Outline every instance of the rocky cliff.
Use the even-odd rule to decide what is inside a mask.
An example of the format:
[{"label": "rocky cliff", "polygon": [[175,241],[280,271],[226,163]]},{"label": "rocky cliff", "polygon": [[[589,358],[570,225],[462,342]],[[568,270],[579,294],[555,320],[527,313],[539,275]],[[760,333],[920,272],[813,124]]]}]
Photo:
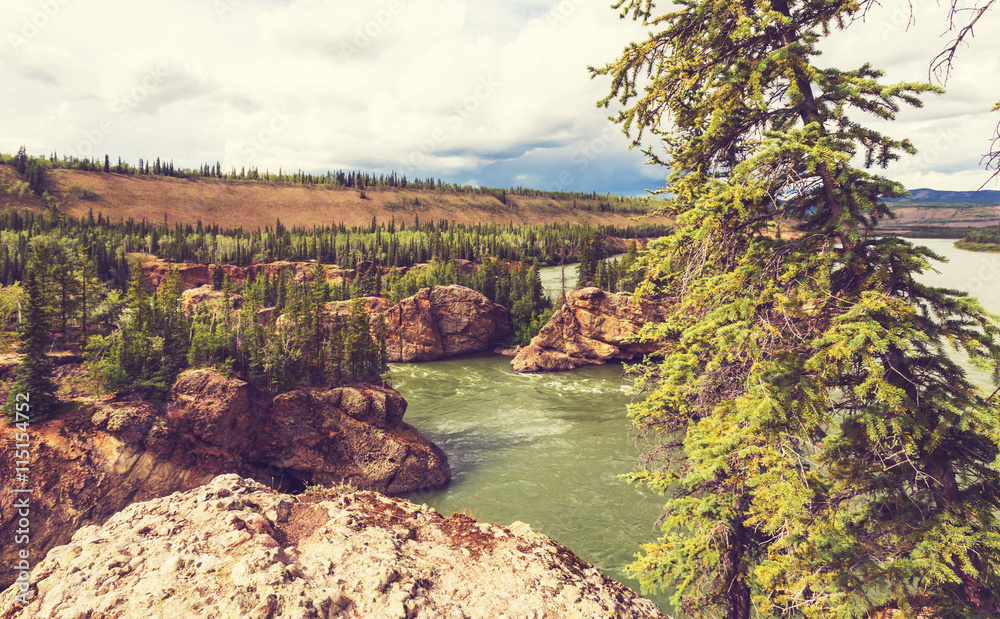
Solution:
[{"label": "rocky cliff", "polygon": [[[171,271],[177,271],[185,290],[212,284],[210,264],[187,262],[169,262],[165,260],[153,259],[143,262],[143,271],[152,289],[156,289],[163,285]],[[230,265],[219,265],[234,283],[266,274],[273,278],[279,276],[282,271],[289,270],[296,281],[312,281],[316,262],[297,262],[280,261],[268,263],[256,264],[245,267]],[[357,273],[357,269],[345,269],[335,265],[327,265],[325,279],[332,284],[339,284],[344,281],[352,281]]]},{"label": "rocky cliff", "polygon": [[[373,297],[363,299],[364,307],[373,320],[384,319],[387,330],[387,351],[390,362],[429,361],[462,354],[491,350],[506,341],[512,330],[508,309],[492,302],[479,292],[457,285],[421,289],[417,294],[392,305],[388,300]],[[327,309],[330,314],[345,318],[350,312],[351,301],[329,303]]]},{"label": "rocky cliff", "polygon": [[[143,270],[152,290],[157,289],[165,283],[170,272],[176,270],[185,289],[191,289],[211,284],[211,265],[192,262],[170,262],[152,257],[142,263]],[[232,282],[242,282],[265,274],[275,279],[284,271],[289,271],[296,281],[313,281],[315,261],[301,262],[278,261],[274,262],[253,264],[245,267],[225,264],[219,266]],[[376,269],[383,277],[389,273],[390,267],[374,265],[370,262],[360,262],[353,268],[344,268],[334,264],[325,265],[325,278],[328,283],[335,285],[352,282],[359,273],[363,273]],[[402,275],[410,271],[432,268],[432,263],[418,263],[408,267],[391,267]],[[455,263],[466,275],[475,272],[477,265],[467,260],[456,259]]]},{"label": "rocky cliff", "polygon": [[606,293],[596,288],[590,287],[569,291],[564,306],[557,311],[529,345],[520,349],[511,363],[513,371],[521,373],[530,372],[571,370],[587,365],[603,364],[612,361],[637,359],[656,351],[656,345],[629,343],[628,338],[638,333],[643,324],[665,320],[670,300],[633,300],[630,295]]},{"label": "rocky cliff", "polygon": [[664,618],[655,605],[608,578],[564,547],[519,522],[506,527],[480,523],[459,514],[446,519],[432,509],[364,491],[333,492],[295,497],[275,493],[258,484],[227,474],[196,490],[131,505],[101,526],[80,529],[68,544],[55,549],[33,570],[27,605],[18,605],[16,584],[0,595],[0,615],[6,619],[128,617],[158,618],[203,617],[268,619],[341,617],[370,619],[422,617],[495,619],[503,617]]},{"label": "rocky cliff", "polygon": [[[222,473],[238,473],[278,487],[301,488],[303,484],[348,482],[363,488],[397,492],[444,485],[451,477],[445,453],[402,420],[407,403],[396,391],[380,388],[300,389],[273,397],[255,392],[242,380],[226,378],[214,370],[189,370],[180,376],[163,406],[140,401],[91,400],[69,415],[30,425],[31,547],[36,558],[56,544],[65,543],[79,526],[100,523],[133,501],[144,500],[194,488]],[[13,532],[16,516],[12,483],[0,487],[0,529]],[[13,544],[0,545],[0,564],[13,565],[16,549]],[[0,479],[14,480],[13,460],[0,458]],[[0,424],[0,439],[7,445],[15,428]],[[13,577],[11,571],[0,572],[0,585],[7,586]]]}]

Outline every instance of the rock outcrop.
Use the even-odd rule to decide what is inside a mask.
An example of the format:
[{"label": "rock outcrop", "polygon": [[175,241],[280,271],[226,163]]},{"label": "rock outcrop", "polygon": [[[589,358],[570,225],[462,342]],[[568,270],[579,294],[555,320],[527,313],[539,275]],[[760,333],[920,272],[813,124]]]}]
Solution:
[{"label": "rock outcrop", "polygon": [[528,346],[521,348],[511,363],[513,371],[521,373],[531,372],[572,370],[587,365],[603,364],[613,361],[637,359],[656,351],[655,344],[629,343],[628,339],[639,332],[644,324],[665,320],[670,303],[669,299],[635,301],[627,294],[611,294],[592,287],[568,291],[565,305],[557,311]]},{"label": "rock outcrop", "polygon": [[[176,269],[186,290],[212,284],[211,273],[212,265],[190,262],[169,262],[158,258],[143,262],[143,271],[152,289],[157,289],[165,283],[170,272]],[[296,281],[313,281],[316,262],[300,262],[279,261],[267,263],[254,264],[244,267],[226,264],[219,265],[232,282],[241,282],[247,279],[265,275],[276,278],[284,271],[289,271]],[[364,270],[372,268],[371,263],[360,263],[357,269],[342,268],[337,265],[326,265],[325,276],[327,282],[338,285],[344,282],[351,282],[357,275],[359,269]],[[383,276],[390,270],[385,267],[373,267],[380,270]],[[397,268],[402,273],[406,273],[408,268]],[[419,268],[421,264],[410,268]]]},{"label": "rock outcrop", "polygon": [[[383,319],[387,330],[387,354],[390,362],[429,361],[469,353],[491,350],[506,340],[512,331],[508,309],[492,302],[484,295],[466,287],[451,285],[424,289],[394,305],[387,300],[373,297],[363,299],[364,308],[374,320]],[[327,308],[329,314],[344,318],[350,314],[351,301],[328,303]]]},{"label": "rock outcrop", "polygon": [[[198,306],[205,305],[210,308],[218,309],[222,307],[224,302],[225,294],[222,290],[215,290],[209,283],[198,287],[186,289],[182,294],[182,302],[184,310],[190,314],[194,312]],[[230,304],[233,309],[239,309],[242,304],[242,295],[233,293],[230,297]]]},{"label": "rock outcrop", "polygon": [[33,571],[25,605],[19,605],[17,584],[0,594],[0,614],[4,619],[110,617],[176,618],[181,617],[216,617],[228,619],[357,618],[372,619],[418,617],[462,618],[539,617],[666,619],[656,606],[609,578],[564,547],[519,522],[503,528],[460,515],[444,518],[434,510],[363,490],[294,496],[282,495],[235,475],[225,475],[200,488],[127,507],[100,527],[88,526],[77,531],[70,542],[53,550]]},{"label": "rock outcrop", "polygon": [[482,294],[462,286],[452,285],[422,290],[389,309],[385,316],[388,329],[387,348],[390,359],[398,362],[425,361],[492,349],[497,344],[504,342],[512,331],[508,309],[492,302]]},{"label": "rock outcrop", "polygon": [[[300,488],[305,484],[346,483],[392,493],[443,485],[451,479],[446,455],[415,429],[402,421],[407,402],[394,390],[372,387],[296,390],[274,397],[254,391],[243,381],[222,376],[217,371],[201,369],[182,373],[162,406],[143,401],[93,401],[64,416],[30,425],[31,547],[35,557],[68,540],[74,530],[87,524],[98,524],[133,501],[150,499],[193,488],[222,473],[237,473],[282,488]],[[16,518],[12,483],[0,487],[0,529],[14,531]],[[13,565],[17,548],[12,544],[0,545],[0,564]],[[0,459],[0,479],[15,480],[12,458]],[[0,440],[8,445],[17,429],[0,424]],[[9,570],[0,574],[0,586],[6,586],[12,577]]]}]

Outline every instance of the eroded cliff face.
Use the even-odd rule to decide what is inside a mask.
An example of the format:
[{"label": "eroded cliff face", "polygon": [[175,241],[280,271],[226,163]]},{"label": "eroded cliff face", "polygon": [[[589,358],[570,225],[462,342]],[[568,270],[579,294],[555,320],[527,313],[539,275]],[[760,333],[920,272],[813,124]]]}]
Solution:
[{"label": "eroded cliff face", "polygon": [[[445,453],[402,419],[407,403],[396,391],[373,387],[345,387],[334,389],[300,389],[273,397],[253,391],[246,382],[225,377],[213,370],[201,369],[182,373],[162,406],[140,401],[91,400],[69,415],[30,425],[31,549],[35,560],[56,544],[65,543],[78,527],[100,523],[130,503],[192,489],[223,473],[235,473],[281,487],[299,488],[304,484],[332,484],[342,482],[385,492],[399,492],[443,485],[452,476]],[[13,531],[16,515],[12,483],[0,487],[0,528]],[[0,564],[13,565],[16,546],[7,543],[0,547]],[[0,459],[0,478],[14,480],[13,460]],[[16,429],[0,424],[0,439],[7,443]],[[13,580],[11,571],[0,572],[0,585],[5,586]]]},{"label": "eroded cliff face", "polygon": [[[508,309],[492,302],[484,295],[466,287],[452,285],[422,289],[416,294],[393,305],[387,299],[363,298],[363,307],[374,320],[383,319],[387,330],[387,354],[390,362],[429,361],[469,353],[490,350],[505,342],[512,331]],[[326,308],[330,314],[345,318],[350,312],[351,301],[329,303]]]},{"label": "eroded cliff face", "polygon": [[[165,283],[170,272],[177,271],[184,289],[192,289],[211,284],[211,265],[189,262],[167,262],[166,260],[154,259],[143,262],[143,270],[152,290],[157,289]],[[233,282],[240,282],[266,274],[273,278],[278,277],[282,271],[289,270],[296,281],[312,281],[316,262],[297,262],[279,261],[269,263],[255,264],[245,267],[230,265],[218,265]],[[357,270],[341,268],[336,265],[328,265],[325,272],[326,281],[332,284],[339,284],[345,281],[351,282],[357,275]]]},{"label": "eroded cliff face", "polygon": [[624,360],[634,360],[655,352],[656,344],[628,343],[628,338],[637,334],[644,324],[666,320],[670,299],[634,301],[630,295],[606,293],[597,288],[589,287],[568,291],[565,305],[558,310],[529,345],[520,349],[511,362],[512,369],[518,373],[571,370],[584,366]]},{"label": "eroded cliff face", "polygon": [[195,490],[131,505],[99,527],[93,525],[77,531],[70,543],[54,549],[34,570],[29,604],[20,607],[14,599],[19,590],[13,586],[0,595],[0,615],[7,619],[43,617],[134,617],[155,618],[202,617],[273,619],[344,617],[369,619],[422,617],[494,619],[498,617],[660,619],[665,617],[650,600],[643,599],[550,539],[520,522],[504,527],[482,523],[458,514],[446,519],[432,509],[371,492],[354,491],[294,496],[282,495],[235,475],[224,475]]},{"label": "eroded cliff face", "polygon": [[[184,289],[192,289],[211,284],[211,265],[192,262],[171,262],[154,258],[143,262],[143,271],[150,285],[150,293],[165,283],[170,272],[174,270],[178,272]],[[276,279],[283,271],[290,271],[294,280],[309,282],[313,280],[316,265],[315,261],[303,262],[275,261],[277,262],[253,264],[245,267],[225,264],[219,266],[232,282],[240,282],[266,275]],[[369,262],[360,262],[353,268],[344,268],[334,264],[325,266],[325,280],[329,283],[335,285],[352,282],[359,273],[371,272],[374,268],[384,277],[392,269]],[[410,271],[432,268],[432,263],[418,263],[408,267],[391,267],[396,271],[404,275]],[[467,274],[473,273],[477,268],[475,264],[466,260],[455,260],[456,265]]]}]

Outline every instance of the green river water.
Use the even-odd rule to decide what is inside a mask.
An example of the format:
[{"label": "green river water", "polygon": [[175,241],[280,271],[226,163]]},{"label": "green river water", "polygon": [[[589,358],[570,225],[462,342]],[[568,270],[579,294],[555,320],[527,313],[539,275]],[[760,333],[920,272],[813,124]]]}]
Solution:
[{"label": "green river water", "polygon": [[[619,365],[586,368],[566,373],[519,375],[511,373],[507,357],[482,355],[425,363],[392,365],[393,385],[409,402],[405,419],[447,452],[455,479],[446,488],[404,495],[417,503],[426,503],[446,515],[465,510],[479,520],[506,526],[519,519],[563,544],[613,578],[638,591],[638,582],[628,578],[623,566],[632,561],[641,543],[656,541],[659,532],[653,527],[664,498],[644,488],[626,485],[617,476],[633,470],[640,451],[634,441],[625,410],[630,398]],[[951,259],[923,277],[925,283],[973,292],[990,311],[1000,311],[1000,254],[971,253],[955,249],[951,240],[929,239],[916,241]],[[542,278],[547,290],[557,293],[561,276],[559,267],[543,269]],[[574,264],[565,268],[568,287],[575,285],[576,270]],[[648,596],[669,612],[667,594]],[[973,372],[973,377],[984,386],[989,384],[985,374]]]}]

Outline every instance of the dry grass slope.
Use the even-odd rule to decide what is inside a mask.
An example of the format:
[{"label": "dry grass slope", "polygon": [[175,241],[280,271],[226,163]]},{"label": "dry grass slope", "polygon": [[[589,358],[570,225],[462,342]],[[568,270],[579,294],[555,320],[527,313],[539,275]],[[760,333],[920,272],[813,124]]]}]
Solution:
[{"label": "dry grass slope", "polygon": [[[595,200],[574,200],[533,197],[509,196],[507,206],[491,196],[441,191],[400,189],[368,189],[363,200],[357,190],[313,186],[281,185],[208,179],[191,180],[163,177],[145,177],[56,169],[46,173],[46,190],[58,198],[60,211],[76,217],[84,216],[91,210],[113,220],[128,219],[190,223],[218,224],[222,227],[242,227],[249,229],[273,225],[278,218],[287,227],[332,224],[363,225],[371,222],[373,215],[379,222],[405,222],[409,226],[417,216],[424,222],[446,220],[458,223],[572,223],[600,225],[630,225],[630,215],[597,212]],[[0,204],[37,209],[43,208],[42,201],[33,195],[18,199],[2,194]],[[0,179],[13,180],[18,177],[10,166],[0,166]],[[80,197],[74,187],[92,189],[91,197]],[[662,224],[666,219],[657,217],[645,221]]]}]

